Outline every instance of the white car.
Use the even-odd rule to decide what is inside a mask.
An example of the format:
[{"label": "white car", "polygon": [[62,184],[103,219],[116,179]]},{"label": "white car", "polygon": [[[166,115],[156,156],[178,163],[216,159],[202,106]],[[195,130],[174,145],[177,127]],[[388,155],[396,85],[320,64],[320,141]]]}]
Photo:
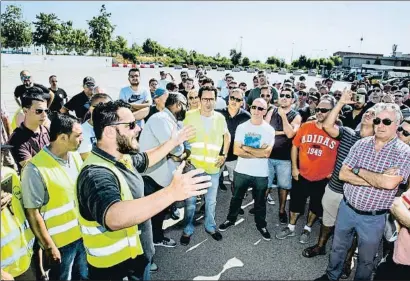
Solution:
[{"label": "white car", "polygon": [[293,72],[293,75],[300,75],[304,74],[304,71],[300,69],[296,70]]},{"label": "white car", "polygon": [[281,68],[278,72],[279,75],[286,75],[287,74],[287,70],[285,68]]},{"label": "white car", "polygon": [[218,66],[217,71],[225,71],[225,68],[223,67],[219,67]]},{"label": "white car", "polygon": [[174,68],[175,69],[180,70],[178,69],[182,69],[182,66],[180,65],[175,65]]},{"label": "white car", "polygon": [[207,71],[211,71],[212,69],[212,67],[208,65],[209,66],[205,66],[205,70]]},{"label": "white car", "polygon": [[317,71],[314,69],[310,69],[308,73],[308,76],[317,76]]},{"label": "white car", "polygon": [[232,70],[232,72],[240,72],[240,68],[236,67],[235,66]]},{"label": "white car", "polygon": [[253,68],[248,68],[247,71],[247,73],[254,73],[255,71],[255,69]]}]

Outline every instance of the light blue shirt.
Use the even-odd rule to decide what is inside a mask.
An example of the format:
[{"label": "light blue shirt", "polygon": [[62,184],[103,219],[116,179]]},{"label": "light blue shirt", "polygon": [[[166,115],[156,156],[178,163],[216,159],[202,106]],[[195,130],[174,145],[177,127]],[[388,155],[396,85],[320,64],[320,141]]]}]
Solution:
[{"label": "light blue shirt", "polygon": [[[150,92],[146,89],[140,88],[136,91],[134,91],[130,86],[126,86],[128,87],[125,87],[120,90],[119,99],[131,104],[142,104],[150,100],[152,105],[152,98]],[[141,120],[137,121],[138,126],[142,128],[144,124],[144,120]]]}]

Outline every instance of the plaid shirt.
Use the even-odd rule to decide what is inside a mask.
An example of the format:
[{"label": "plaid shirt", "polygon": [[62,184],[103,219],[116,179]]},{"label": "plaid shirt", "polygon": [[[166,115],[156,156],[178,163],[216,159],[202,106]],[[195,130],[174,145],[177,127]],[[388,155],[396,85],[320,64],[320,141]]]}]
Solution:
[{"label": "plaid shirt", "polygon": [[[377,153],[375,149],[375,136],[370,136],[357,141],[350,151],[343,164],[351,168],[362,168],[375,173],[382,173],[389,168],[396,167],[399,169],[399,175],[403,177],[403,184],[407,181],[410,171],[410,147],[396,137],[388,143]],[[344,194],[348,202],[356,209],[364,211],[372,211],[390,209],[397,192],[397,188],[393,190],[381,189],[373,187],[353,185],[349,183],[344,183]]]}]

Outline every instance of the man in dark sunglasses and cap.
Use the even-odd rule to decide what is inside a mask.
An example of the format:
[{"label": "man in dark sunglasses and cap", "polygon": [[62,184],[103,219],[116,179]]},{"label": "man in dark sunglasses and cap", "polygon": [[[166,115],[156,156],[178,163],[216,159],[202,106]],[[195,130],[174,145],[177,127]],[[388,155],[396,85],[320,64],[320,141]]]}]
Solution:
[{"label": "man in dark sunglasses and cap", "polygon": [[93,90],[96,85],[95,80],[93,77],[88,76],[83,79],[83,91],[78,94],[74,96],[61,108],[60,113],[67,113],[70,111],[74,111],[77,118],[83,120],[85,116],[89,110],[90,106],[90,99],[93,94]]}]

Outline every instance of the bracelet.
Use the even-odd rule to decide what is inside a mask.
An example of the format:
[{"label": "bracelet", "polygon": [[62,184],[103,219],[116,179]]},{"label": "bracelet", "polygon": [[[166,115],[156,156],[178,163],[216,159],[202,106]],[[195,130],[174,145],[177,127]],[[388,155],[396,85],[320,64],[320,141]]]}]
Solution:
[{"label": "bracelet", "polygon": [[410,204],[410,199],[405,195],[403,195],[402,198],[409,206]]}]

